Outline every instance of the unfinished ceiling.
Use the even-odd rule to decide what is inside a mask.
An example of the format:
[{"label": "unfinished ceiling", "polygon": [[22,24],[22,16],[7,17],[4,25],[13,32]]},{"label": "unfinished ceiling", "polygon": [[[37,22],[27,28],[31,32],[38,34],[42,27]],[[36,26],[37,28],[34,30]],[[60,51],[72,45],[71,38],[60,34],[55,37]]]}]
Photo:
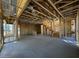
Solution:
[{"label": "unfinished ceiling", "polygon": [[32,22],[33,20],[34,22],[38,20],[39,22],[39,20],[43,20],[44,18],[48,18],[49,20],[52,19],[56,19],[54,18],[58,19],[58,17],[63,17],[61,18],[65,19],[65,17],[69,16],[73,18],[77,17],[76,16],[77,11],[79,8],[79,0],[31,0],[30,4],[28,6],[24,11],[21,16],[22,17],[23,17]]},{"label": "unfinished ceiling", "polygon": [[[15,18],[16,17],[22,18],[20,20],[24,22],[35,22],[33,23],[39,22],[37,23],[42,22],[43,19],[46,18],[50,20],[57,19],[60,17],[63,17],[61,18],[65,19],[65,17],[71,16],[69,17],[75,18],[76,16],[77,11],[79,8],[79,0],[2,0],[3,2],[3,9],[4,13],[3,11],[5,17],[6,16],[11,16]],[[15,11],[18,10],[17,12]],[[17,15],[18,13],[18,17]]]}]

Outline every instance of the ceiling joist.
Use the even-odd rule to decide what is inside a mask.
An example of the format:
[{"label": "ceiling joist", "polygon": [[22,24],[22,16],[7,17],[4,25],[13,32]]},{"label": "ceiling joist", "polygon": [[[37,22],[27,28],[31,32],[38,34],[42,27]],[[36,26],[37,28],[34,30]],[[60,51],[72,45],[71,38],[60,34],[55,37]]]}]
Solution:
[{"label": "ceiling joist", "polygon": [[47,9],[39,3],[37,1],[33,0],[32,0],[34,3],[38,5],[50,14],[58,19],[58,17]]},{"label": "ceiling joist", "polygon": [[54,4],[51,0],[48,0],[48,1],[51,5],[59,14],[64,20],[65,18],[64,17]]},{"label": "ceiling joist", "polygon": [[58,1],[53,4],[55,5],[61,2],[63,0],[58,0]]},{"label": "ceiling joist", "polygon": [[77,6],[71,7],[60,12],[63,13],[67,11],[72,10],[76,8],[79,8],[79,5],[75,5]]},{"label": "ceiling joist", "polygon": [[62,6],[57,9],[59,9],[63,8],[76,2],[79,1],[79,0],[75,0],[71,2]]}]

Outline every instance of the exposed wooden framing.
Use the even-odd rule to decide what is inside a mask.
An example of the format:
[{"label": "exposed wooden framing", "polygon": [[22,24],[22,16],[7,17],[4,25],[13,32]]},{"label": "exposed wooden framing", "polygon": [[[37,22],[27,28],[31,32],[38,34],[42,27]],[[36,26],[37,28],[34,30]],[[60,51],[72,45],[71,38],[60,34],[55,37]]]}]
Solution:
[{"label": "exposed wooden framing", "polygon": [[3,15],[2,3],[2,0],[0,0],[0,17],[4,16]]},{"label": "exposed wooden framing", "polygon": [[53,24],[53,29],[55,33],[56,28],[55,27],[55,20],[52,20]]},{"label": "exposed wooden framing", "polygon": [[62,21],[60,15],[59,18],[59,38],[62,38],[62,28],[61,25],[62,27],[61,23]]},{"label": "exposed wooden framing", "polygon": [[35,16],[25,15],[25,19],[27,17],[34,21],[39,19],[41,19]]},{"label": "exposed wooden framing", "polygon": [[35,11],[44,16],[48,18],[49,20],[49,18],[54,19],[52,17],[48,16],[45,14],[39,11],[34,9]]},{"label": "exposed wooden framing", "polygon": [[64,20],[63,22],[64,34],[64,38],[66,35],[66,33],[65,26],[66,28],[65,24],[66,20]]},{"label": "exposed wooden framing", "polygon": [[[45,1],[44,4],[41,5],[46,6],[44,7],[51,11],[52,14],[54,12],[52,11],[53,9],[48,2],[49,1]],[[46,14],[50,16],[50,14],[48,13]]]},{"label": "exposed wooden framing", "polygon": [[[4,34],[3,25],[3,11],[2,4],[2,0],[0,0],[0,49],[4,48],[3,47],[4,43],[4,35],[3,32]],[[0,50],[0,51],[1,51],[2,50]]]},{"label": "exposed wooden framing", "polygon": [[41,25],[41,35],[43,35],[43,25]]},{"label": "exposed wooden framing", "polygon": [[[32,19],[34,18],[30,18],[26,17],[26,19],[22,20],[19,21],[26,22],[31,22],[29,23],[36,22]],[[27,19],[29,20],[26,20]]]},{"label": "exposed wooden framing", "polygon": [[51,0],[48,0],[48,1],[51,5],[59,14],[64,20],[65,18],[64,17],[54,4]]},{"label": "exposed wooden framing", "polygon": [[[55,2],[55,3],[52,2],[52,0],[48,0],[50,2],[48,3],[47,1],[46,2],[47,4],[44,5],[45,2],[44,1],[41,3],[41,2],[39,3],[39,1],[33,0],[33,2],[35,2],[34,4],[36,4],[32,6],[34,6],[37,5],[36,7],[35,7],[37,10],[35,10],[36,15],[33,14],[34,14],[25,10],[26,13],[23,14],[22,16],[26,18],[26,20],[23,20],[23,21],[27,21],[31,23],[31,22],[37,22],[35,20],[38,20],[39,23],[41,20],[40,18],[43,18],[41,16],[45,16],[46,18],[48,18],[48,19],[53,19],[53,18],[56,17],[57,19],[60,19],[57,17],[59,15],[62,16],[64,18],[64,16],[61,14],[61,12],[66,15],[71,15],[74,14],[72,12],[77,10],[69,11],[76,8],[79,6],[71,7],[71,4],[75,3],[76,1],[78,1],[78,0],[72,1],[69,3],[69,0],[68,3],[58,8],[57,10],[57,7],[55,6],[56,4],[60,4],[61,2],[66,2],[64,0],[59,0]],[[70,7],[69,9],[67,9],[66,10],[64,8],[65,7],[69,5]],[[52,12],[53,11],[53,8],[55,9],[56,11],[55,10],[56,14]],[[51,5],[53,8],[47,8],[49,6],[50,7],[49,5],[51,4]],[[23,9],[23,8],[21,8],[18,5],[17,8]],[[40,6],[39,9],[37,9],[38,5]],[[64,9],[63,11],[61,10],[62,7]],[[47,13],[43,12],[43,11],[46,11]],[[65,24],[64,24],[64,27],[63,28],[65,28]],[[40,10],[43,10],[43,11],[40,11]],[[51,9],[52,11],[49,10]],[[60,11],[58,9],[60,9]],[[39,21],[38,19],[40,19]],[[68,11],[68,12],[65,12]],[[69,14],[66,14],[69,13]],[[52,15],[52,18],[51,15]],[[21,2],[20,3],[21,4]],[[52,3],[54,3],[52,4]],[[41,7],[41,9],[40,8]],[[47,13],[49,13],[47,14]],[[30,14],[28,15],[28,14]],[[53,17],[53,16],[55,16]],[[49,29],[51,29],[49,28]],[[42,3],[43,3],[43,4]],[[49,4],[50,3],[50,4]],[[10,5],[11,5],[11,4]],[[48,5],[48,6],[47,6]],[[72,5],[73,6],[73,5]],[[40,10],[39,9],[40,9]],[[39,11],[38,10],[39,10]],[[61,12],[60,12],[61,11]],[[59,13],[59,14],[58,13]],[[58,15],[57,14],[58,14]],[[70,17],[70,16],[69,16]],[[61,22],[60,22],[61,23]],[[64,22],[65,23],[65,22]],[[65,30],[64,31],[65,31]]]},{"label": "exposed wooden framing", "polygon": [[77,31],[76,30],[76,19],[74,19],[75,21],[75,41],[77,41],[76,38]]},{"label": "exposed wooden framing", "polygon": [[[16,10],[17,14],[17,18],[19,18],[21,14],[22,14],[24,10],[31,0],[26,0],[25,3],[22,8],[20,12],[21,13],[18,13],[20,9],[18,7],[18,10]],[[21,5],[22,5],[22,4],[21,3]],[[19,5],[19,7],[20,7],[20,6]]]},{"label": "exposed wooden framing", "polygon": [[[17,0],[16,3],[17,1],[16,8],[16,17],[19,18],[18,13],[19,9],[22,9],[20,6],[23,0]],[[18,9],[18,7],[19,7],[19,8]]]},{"label": "exposed wooden framing", "polygon": [[[23,0],[17,0],[17,6],[19,7],[21,4]],[[17,9],[18,11],[18,8]]]},{"label": "exposed wooden framing", "polygon": [[11,0],[9,0],[9,17],[11,14]]},{"label": "exposed wooden framing", "polygon": [[[35,9],[32,10],[34,10],[38,13],[48,18],[49,20],[49,18],[52,19],[54,19],[52,17],[48,16],[45,14]],[[27,11],[24,12],[26,12],[32,15],[32,13]]]},{"label": "exposed wooden framing", "polygon": [[63,0],[59,3],[69,3],[73,1],[74,0],[70,1],[72,0],[64,0],[63,2]]},{"label": "exposed wooden framing", "polygon": [[77,15],[77,12],[72,13],[64,14],[65,16],[74,15],[74,17],[76,13]]},{"label": "exposed wooden framing", "polygon": [[[33,20],[33,17],[29,16],[20,16],[25,18],[28,19]],[[28,21],[29,21],[30,20],[28,20]]]},{"label": "exposed wooden framing", "polygon": [[48,16],[43,13],[39,11],[34,9],[35,11],[42,15],[47,17]]},{"label": "exposed wooden framing", "polygon": [[24,11],[24,12],[29,14],[33,16],[33,14],[27,11]]},{"label": "exposed wooden framing", "polygon": [[62,13],[65,14],[69,14],[74,12],[78,10],[79,9],[74,9],[76,10],[72,10],[68,12]]},{"label": "exposed wooden framing", "polygon": [[[30,19],[28,18],[32,19],[30,21],[36,21],[40,19],[40,18],[37,17],[39,16],[34,16],[31,12],[32,16],[30,15],[23,14],[25,17],[26,18]],[[30,20],[26,20],[28,21]],[[30,13],[30,12],[29,11],[29,13]],[[42,18],[41,17],[41,19],[42,19]]]},{"label": "exposed wooden framing", "polygon": [[34,3],[38,5],[42,8],[53,16],[57,18],[58,20],[58,17],[54,14],[52,13],[47,9],[39,3],[37,1],[33,0],[32,0]]},{"label": "exposed wooden framing", "polygon": [[26,20],[28,21],[30,21],[26,19],[31,19],[32,21],[32,18],[25,16],[21,16],[20,18],[25,20],[22,21]]},{"label": "exposed wooden framing", "polygon": [[77,12],[76,23],[76,38],[78,45],[79,43],[79,9]]},{"label": "exposed wooden framing", "polygon": [[23,14],[21,15],[25,16],[30,17],[30,18],[34,16]]},{"label": "exposed wooden framing", "polygon": [[75,0],[71,2],[60,7],[58,9],[64,8],[65,7],[78,1],[79,1],[79,0]]},{"label": "exposed wooden framing", "polygon": [[53,25],[53,21],[51,21],[51,36],[53,36],[53,29],[54,29]]},{"label": "exposed wooden framing", "polygon": [[[33,14],[27,11],[24,11],[26,12],[21,15],[25,14],[23,15],[27,15],[30,14],[28,15],[33,16]],[[27,13],[29,14],[26,14]]]},{"label": "exposed wooden framing", "polygon": [[58,1],[53,4],[55,5],[61,2],[63,0],[58,0]]},{"label": "exposed wooden framing", "polygon": [[63,13],[70,10],[77,8],[79,8],[79,5],[75,5],[77,6],[71,7],[69,8],[61,11],[61,13]]},{"label": "exposed wooden framing", "polygon": [[50,29],[51,33],[50,35],[52,36],[52,21],[50,21],[51,25],[51,31]]},{"label": "exposed wooden framing", "polygon": [[18,20],[15,20],[14,23],[14,36],[16,40],[19,40],[18,33]]},{"label": "exposed wooden framing", "polygon": [[[38,16],[33,15],[33,13],[26,11],[25,12],[30,14],[35,17],[38,18]],[[41,15],[40,17],[42,18]]]}]

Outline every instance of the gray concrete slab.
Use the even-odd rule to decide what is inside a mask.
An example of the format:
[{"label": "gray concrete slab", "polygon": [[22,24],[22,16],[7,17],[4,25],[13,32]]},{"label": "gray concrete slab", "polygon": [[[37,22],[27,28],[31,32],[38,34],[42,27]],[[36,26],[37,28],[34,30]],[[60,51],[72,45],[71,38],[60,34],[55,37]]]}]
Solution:
[{"label": "gray concrete slab", "polygon": [[75,56],[75,58],[79,57],[79,48],[75,46],[65,42],[59,39],[54,38],[46,36],[42,36],[41,35],[37,36],[27,36],[22,39],[21,40],[10,43],[5,44],[3,49],[1,53],[0,52],[0,57],[3,58],[3,57],[6,58],[74,58]]}]

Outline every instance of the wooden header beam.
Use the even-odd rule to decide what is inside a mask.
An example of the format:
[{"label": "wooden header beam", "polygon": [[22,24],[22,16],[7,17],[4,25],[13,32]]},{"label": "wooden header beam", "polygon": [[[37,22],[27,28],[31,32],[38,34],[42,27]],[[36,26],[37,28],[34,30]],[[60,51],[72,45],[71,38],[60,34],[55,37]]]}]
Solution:
[{"label": "wooden header beam", "polygon": [[[30,0],[22,0],[21,4],[19,5],[19,2],[18,2],[19,0],[17,0],[17,6],[18,6],[17,8],[17,10],[16,10],[17,13],[16,13],[16,17],[19,18],[20,16],[23,12],[26,7],[29,4]],[[20,7],[20,8],[18,8],[18,7]],[[19,9],[22,8],[22,9]],[[19,6],[18,6],[19,5]]]}]

